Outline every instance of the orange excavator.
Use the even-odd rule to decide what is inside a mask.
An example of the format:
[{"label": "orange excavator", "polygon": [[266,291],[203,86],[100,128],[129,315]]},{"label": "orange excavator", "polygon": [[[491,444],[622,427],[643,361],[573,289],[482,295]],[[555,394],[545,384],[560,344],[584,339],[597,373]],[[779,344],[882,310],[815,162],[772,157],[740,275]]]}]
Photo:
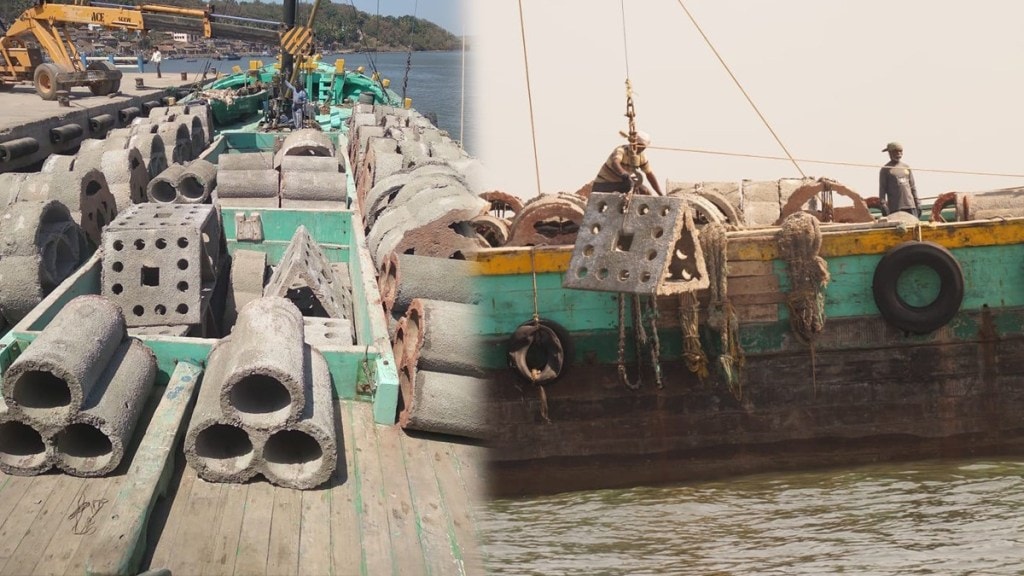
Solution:
[{"label": "orange excavator", "polygon": [[[79,0],[72,4],[60,4],[47,0],[39,0],[37,5],[26,10],[6,30],[0,41],[0,90],[8,84],[32,81],[39,95],[45,100],[55,100],[59,92],[75,86],[88,86],[94,95],[106,95],[119,91],[122,72],[108,62],[96,61],[85,65],[68,33],[68,25],[97,25],[105,28],[135,31],[154,30],[191,33],[210,38],[228,38],[279,46],[286,27],[277,22],[214,14],[212,7],[193,9],[152,4],[126,5]],[[294,54],[302,52],[307,46],[290,44],[286,51]]]}]

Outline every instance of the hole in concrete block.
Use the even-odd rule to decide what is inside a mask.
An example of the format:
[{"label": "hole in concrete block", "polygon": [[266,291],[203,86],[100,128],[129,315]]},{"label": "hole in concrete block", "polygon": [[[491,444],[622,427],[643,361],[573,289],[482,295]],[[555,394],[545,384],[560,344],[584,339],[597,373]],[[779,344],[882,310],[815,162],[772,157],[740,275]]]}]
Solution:
[{"label": "hole in concrete block", "polygon": [[637,213],[642,216],[647,215],[650,211],[650,207],[646,204],[642,204],[638,206]]},{"label": "hole in concrete block", "polygon": [[186,198],[196,200],[202,198],[204,191],[202,184],[195,177],[184,177],[179,182],[179,192]]},{"label": "hole in concrete block", "polygon": [[251,462],[253,455],[253,445],[247,433],[239,427],[217,424],[203,430],[197,434],[195,444],[195,455],[204,460],[204,464],[210,469],[221,474],[229,474],[243,471]]},{"label": "hole in concrete block", "polygon": [[299,480],[319,470],[322,466],[323,450],[318,441],[310,435],[304,432],[296,430],[283,430],[272,435],[267,439],[264,450],[267,471],[274,476],[281,479]]},{"label": "hole in concrete block", "polygon": [[[176,192],[174,187],[168,182],[161,180],[151,182],[149,189],[150,199],[155,202],[164,203],[173,203],[176,199]],[[159,213],[153,217],[159,218],[160,217]]]},{"label": "hole in concrete block", "polygon": [[123,263],[119,262],[113,262],[111,266],[112,270],[115,272],[120,272],[124,269]]},{"label": "hole in concrete block", "polygon": [[577,271],[577,277],[580,278],[584,278],[588,273],[588,269],[585,267],[580,267]]},{"label": "hole in concrete block", "polygon": [[47,370],[28,370],[19,375],[14,384],[12,393],[14,402],[21,406],[26,415],[36,418],[43,417],[54,409],[69,407],[71,402],[71,393],[68,382]]},{"label": "hole in concrete block", "polygon": [[647,251],[646,255],[646,259],[649,261],[654,261],[657,257],[657,251],[653,249]]},{"label": "hole in concrete block", "polygon": [[135,305],[132,310],[134,315],[139,317],[143,316],[145,311],[143,306],[139,305]]},{"label": "hole in concrete block", "polygon": [[291,395],[287,387],[279,380],[272,376],[264,374],[252,374],[241,378],[230,388],[229,399],[231,405],[239,412],[239,416],[244,424],[265,425],[284,420],[289,413],[291,404]]},{"label": "hole in concrete block", "polygon": [[179,281],[177,285],[177,289],[181,292],[185,292],[189,290],[189,286],[188,282],[183,281]]},{"label": "hole in concrete block", "polygon": [[657,228],[653,228],[651,232],[652,238],[657,239],[662,237],[664,233],[663,229],[659,227],[655,227]]},{"label": "hole in concrete block", "polygon": [[46,458],[46,449],[42,437],[35,429],[23,423],[11,421],[0,424],[0,460],[13,467],[22,468],[31,468],[43,464]]},{"label": "hole in concrete block", "polygon": [[156,240],[155,245],[157,249],[164,249],[167,245],[166,239],[160,238]]},{"label": "hole in concrete block", "polygon": [[160,269],[157,267],[152,267],[142,266],[141,271],[141,286],[149,286],[156,287],[160,285]]},{"label": "hole in concrete block", "polygon": [[326,332],[325,334],[324,332],[324,337],[328,339],[334,339],[338,338],[338,334],[331,332]]},{"label": "hole in concrete block", "polygon": [[184,237],[180,237],[177,241],[178,246],[181,248],[186,248],[189,244],[189,243],[188,239]]},{"label": "hole in concrete block", "polygon": [[135,240],[134,245],[137,250],[142,250],[145,248],[146,244],[144,240],[142,239],[139,239]]},{"label": "hole in concrete block", "polygon": [[620,271],[618,275],[618,279],[621,281],[625,281],[629,280],[630,276],[630,274],[629,270],[621,270]]},{"label": "hole in concrete block", "polygon": [[179,259],[177,263],[177,267],[181,270],[186,270],[189,266],[189,262],[185,259]]},{"label": "hole in concrete block", "polygon": [[603,202],[599,202],[598,205],[598,212],[600,213],[604,213],[607,211],[608,207],[607,203]]},{"label": "hole in concrete block", "polygon": [[113,284],[111,287],[111,291],[116,295],[120,295],[123,291],[123,285],[119,284]]},{"label": "hole in concrete block", "polygon": [[153,214],[153,218],[159,219],[164,218],[169,218],[173,217],[173,213],[172,212],[168,212],[158,211]]},{"label": "hole in concrete block", "polygon": [[644,284],[645,283],[650,281],[652,276],[650,272],[643,272],[641,276],[641,280]]},{"label": "hole in concrete block", "polygon": [[112,242],[112,247],[113,247],[115,251],[119,251],[123,250],[124,246],[123,242],[120,240],[116,240]]},{"label": "hole in concrete block", "polygon": [[621,231],[617,234],[614,246],[615,251],[626,252],[630,251],[634,238],[634,234]]},{"label": "hole in concrete block", "polygon": [[604,280],[608,277],[609,271],[605,268],[603,268],[599,270],[597,275],[600,280]]},{"label": "hole in concrete block", "polygon": [[175,308],[176,312],[183,315],[188,313],[189,311],[189,307],[185,304],[180,304]]},{"label": "hole in concrete block", "polygon": [[167,310],[166,306],[165,306],[161,304],[155,306],[154,311],[157,315],[162,315],[160,316],[166,315]]},{"label": "hole in concrete block", "polygon": [[600,233],[601,228],[599,224],[596,224],[592,226],[591,231],[592,234],[596,235]]},{"label": "hole in concrete block", "polygon": [[585,256],[590,257],[594,255],[594,246],[592,245],[586,245],[583,252]]},{"label": "hole in concrete block", "polygon": [[103,186],[99,182],[95,181],[90,181],[86,186],[85,192],[86,196],[92,196],[96,194],[102,190]]},{"label": "hole in concrete block", "polygon": [[99,429],[89,424],[83,423],[75,423],[65,428],[55,436],[56,451],[60,453],[62,459],[68,466],[81,472],[93,472],[100,471],[109,464],[113,454],[113,448],[110,439]]}]

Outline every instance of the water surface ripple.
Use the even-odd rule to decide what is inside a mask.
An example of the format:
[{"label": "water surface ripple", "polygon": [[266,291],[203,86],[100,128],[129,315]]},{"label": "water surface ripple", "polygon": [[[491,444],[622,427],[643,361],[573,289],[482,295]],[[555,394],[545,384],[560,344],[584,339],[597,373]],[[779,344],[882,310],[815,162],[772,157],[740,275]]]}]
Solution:
[{"label": "water surface ripple", "polygon": [[672,487],[584,492],[521,500],[502,500],[489,503],[481,512],[481,528],[491,574],[539,575],[806,574],[902,575],[907,574],[1024,574],[1024,462],[958,462],[873,467],[809,473],[761,475],[726,481]]}]

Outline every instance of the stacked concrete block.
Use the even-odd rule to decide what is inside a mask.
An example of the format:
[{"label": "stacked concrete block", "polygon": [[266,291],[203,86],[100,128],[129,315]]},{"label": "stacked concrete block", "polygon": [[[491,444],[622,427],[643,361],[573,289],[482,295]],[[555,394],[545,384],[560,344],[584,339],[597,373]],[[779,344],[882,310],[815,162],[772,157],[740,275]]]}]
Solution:
[{"label": "stacked concrete block", "polygon": [[174,164],[150,181],[147,191],[147,196],[151,202],[166,204],[199,204],[207,201],[216,185],[218,169],[215,165],[205,160],[195,160],[187,164]]},{"label": "stacked concrete block", "polygon": [[102,229],[117,215],[116,202],[108,187],[104,174],[97,169],[63,172],[37,173],[28,176],[20,186],[17,195],[18,201],[40,201],[55,200],[65,205],[70,212],[73,219],[79,224],[89,240],[95,245],[99,244]]},{"label": "stacked concrete block", "polygon": [[21,355],[13,362],[4,375],[2,391],[5,409],[0,417],[0,469],[9,474],[34,475],[56,466],[67,473],[78,476],[100,476],[113,472],[122,460],[156,376],[156,360],[152,351],[139,341],[128,337],[122,312],[114,303],[100,296],[81,296],[69,302]]},{"label": "stacked concrete block", "polygon": [[311,156],[285,155],[282,159],[280,167],[280,195],[282,208],[318,207],[323,202],[332,202],[344,206],[347,199],[347,180],[344,174],[339,172],[338,160],[332,156]]},{"label": "stacked concrete block", "polygon": [[267,266],[267,256],[265,252],[245,250],[235,250],[231,258],[230,283],[224,314],[223,324],[225,331],[229,331],[234,324],[237,317],[237,311],[249,302],[262,297],[265,283]]},{"label": "stacked concrete block", "polygon": [[221,253],[221,230],[218,214],[211,205],[178,205],[139,204],[132,207],[109,225],[103,239],[102,293],[123,308],[129,326],[198,325],[204,323],[211,294],[219,274]]},{"label": "stacked concrete block", "polygon": [[48,294],[76,270],[91,254],[91,249],[83,231],[65,206],[57,201],[18,201],[0,212],[0,272],[0,316],[5,324],[14,325],[27,315]]},{"label": "stacked concrete block", "polygon": [[478,163],[442,132],[416,113],[388,107],[378,107],[363,111],[354,111],[349,123],[349,154],[353,165],[357,205],[364,218],[364,226],[371,252],[377,264],[392,251],[448,258],[462,258],[466,253],[491,246],[475,232],[473,220],[485,212],[490,205],[478,197],[479,192],[467,178],[468,171],[478,176],[472,166]]},{"label": "stacked concrete block", "polygon": [[204,381],[190,422],[185,444],[186,459],[202,479],[217,482],[244,482],[259,473],[274,484],[299,489],[313,488],[327,480],[334,471],[337,451],[330,371],[321,353],[305,344],[303,317],[291,302],[283,298],[265,297],[246,304],[240,311],[232,334],[218,343],[211,352]]},{"label": "stacked concrete block", "polygon": [[264,290],[264,296],[286,297],[295,304],[304,316],[326,317],[352,319],[351,280],[338,277],[317,243],[313,240],[304,226],[299,226]]}]

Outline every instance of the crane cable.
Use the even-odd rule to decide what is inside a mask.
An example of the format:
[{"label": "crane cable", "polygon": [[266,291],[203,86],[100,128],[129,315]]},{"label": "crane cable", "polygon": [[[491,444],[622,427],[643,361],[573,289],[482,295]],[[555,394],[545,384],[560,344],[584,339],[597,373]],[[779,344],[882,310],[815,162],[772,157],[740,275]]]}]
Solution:
[{"label": "crane cable", "polygon": [[530,121],[535,170],[535,174],[537,190],[537,195],[541,196],[541,190],[538,153],[536,132],[532,94],[525,32],[525,22],[523,12],[522,0],[518,0],[518,9],[523,52],[524,65],[526,77],[526,83]]},{"label": "crane cable", "polygon": [[418,0],[415,1],[414,8],[414,12],[412,24],[410,31],[410,42],[408,46],[406,65],[404,73],[402,88],[402,101],[404,102],[407,97],[407,88],[409,76],[412,64],[412,35],[415,30],[417,20],[418,8]]},{"label": "crane cable", "polygon": [[694,17],[684,4],[682,0],[676,0],[711,50],[744,96],[788,158],[803,178],[807,178],[805,174],[798,163],[794,158],[780,138],[739,81]]}]

